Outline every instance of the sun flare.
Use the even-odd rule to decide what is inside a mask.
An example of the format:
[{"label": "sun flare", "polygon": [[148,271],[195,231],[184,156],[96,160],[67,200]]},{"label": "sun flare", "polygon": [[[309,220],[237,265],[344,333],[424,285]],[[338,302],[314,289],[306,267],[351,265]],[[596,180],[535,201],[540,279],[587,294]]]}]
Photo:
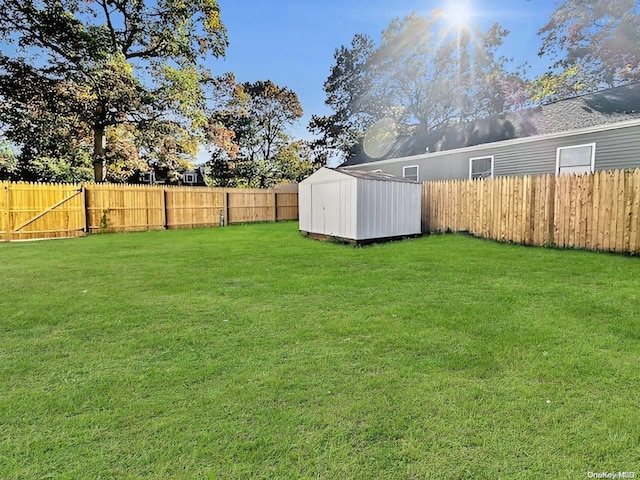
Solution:
[{"label": "sun flare", "polygon": [[451,25],[452,27],[459,28],[468,27],[473,16],[473,11],[470,2],[467,0],[451,0],[443,9],[444,16]]}]

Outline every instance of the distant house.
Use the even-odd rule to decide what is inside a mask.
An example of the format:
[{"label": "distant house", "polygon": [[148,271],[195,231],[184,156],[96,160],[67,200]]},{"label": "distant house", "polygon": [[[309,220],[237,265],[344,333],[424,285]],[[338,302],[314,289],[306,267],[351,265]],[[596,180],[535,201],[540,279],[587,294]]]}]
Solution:
[{"label": "distant house", "polygon": [[156,182],[156,178],[155,171],[151,170],[150,171],[140,172],[138,181],[143,184],[155,184]]},{"label": "distant house", "polygon": [[206,174],[205,167],[201,166],[194,169],[183,172],[182,177],[182,184],[189,186],[206,186],[206,179],[205,181]]},{"label": "distant house", "polygon": [[[192,170],[188,170],[182,173],[178,179],[176,184],[188,186],[206,186],[206,171],[203,165]],[[138,182],[143,184],[162,185],[172,183],[176,183],[176,181],[171,182],[161,174],[157,175],[155,170],[144,171],[139,173]]]},{"label": "distant house", "polygon": [[373,171],[380,171],[418,181],[476,178],[533,174],[554,174],[640,167],[640,84],[633,84],[482,119],[428,131],[418,131],[410,136],[396,138],[377,159],[360,151],[342,164],[339,168]]}]

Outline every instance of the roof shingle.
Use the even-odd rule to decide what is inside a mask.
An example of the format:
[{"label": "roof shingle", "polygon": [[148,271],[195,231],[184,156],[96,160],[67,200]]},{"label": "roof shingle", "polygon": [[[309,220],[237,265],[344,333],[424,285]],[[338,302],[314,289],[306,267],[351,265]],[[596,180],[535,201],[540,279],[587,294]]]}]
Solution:
[{"label": "roof shingle", "polygon": [[570,131],[631,120],[640,119],[640,82],[554,102],[540,106],[501,114],[474,121],[426,131],[418,130],[411,135],[398,137],[387,152],[383,156],[376,158],[367,155],[361,148],[340,166],[347,166],[432,152],[456,149],[506,140]]}]

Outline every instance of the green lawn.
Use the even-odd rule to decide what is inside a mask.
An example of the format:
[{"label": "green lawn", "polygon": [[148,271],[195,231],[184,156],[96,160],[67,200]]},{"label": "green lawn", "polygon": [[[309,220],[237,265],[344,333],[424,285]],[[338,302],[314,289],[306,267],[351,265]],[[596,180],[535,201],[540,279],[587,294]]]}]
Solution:
[{"label": "green lawn", "polygon": [[0,244],[0,479],[240,478],[401,479],[588,478],[588,472],[634,472],[640,477],[640,258],[507,245],[458,235],[437,236],[360,248],[301,238],[295,222],[198,230],[101,235],[74,240]]}]

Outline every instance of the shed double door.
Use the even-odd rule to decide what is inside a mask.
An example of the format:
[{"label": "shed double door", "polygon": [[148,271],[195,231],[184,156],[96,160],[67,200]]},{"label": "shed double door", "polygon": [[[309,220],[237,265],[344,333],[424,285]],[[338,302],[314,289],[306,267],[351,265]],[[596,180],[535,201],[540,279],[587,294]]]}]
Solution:
[{"label": "shed double door", "polygon": [[340,182],[335,182],[331,183],[317,184],[311,186],[312,190],[311,195],[312,201],[311,218],[311,222],[314,232],[326,235],[341,236],[344,234],[340,230],[340,208],[339,203],[341,190],[340,192]]}]

